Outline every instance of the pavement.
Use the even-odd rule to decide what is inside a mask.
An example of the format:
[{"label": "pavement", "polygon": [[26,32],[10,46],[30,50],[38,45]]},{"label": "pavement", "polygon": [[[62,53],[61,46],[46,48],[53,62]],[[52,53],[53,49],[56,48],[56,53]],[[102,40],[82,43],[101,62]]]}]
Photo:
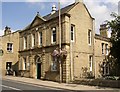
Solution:
[{"label": "pavement", "polygon": [[5,80],[10,80],[20,82],[26,83],[30,84],[43,86],[47,87],[56,88],[70,90],[77,90],[75,91],[80,90],[116,90],[120,92],[120,89],[114,88],[101,87],[95,86],[91,86],[76,84],[72,84],[60,83],[51,81],[43,80],[36,79],[30,78],[21,77],[7,76],[6,76],[1,77]]}]

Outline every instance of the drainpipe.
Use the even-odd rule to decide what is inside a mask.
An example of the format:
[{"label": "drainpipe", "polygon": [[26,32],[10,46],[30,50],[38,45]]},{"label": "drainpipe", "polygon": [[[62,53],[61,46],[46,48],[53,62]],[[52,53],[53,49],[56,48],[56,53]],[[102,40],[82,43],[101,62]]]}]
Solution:
[{"label": "drainpipe", "polygon": [[93,36],[92,34],[93,38],[93,59],[94,65],[93,63],[94,69],[94,75],[96,78],[96,67],[95,54],[95,19],[93,19]]},{"label": "drainpipe", "polygon": [[[61,17],[60,4],[60,0],[58,0],[58,4],[59,16],[59,51],[61,54]],[[60,84],[62,81],[62,70],[61,61],[61,57],[59,60],[60,73]]]},{"label": "drainpipe", "polygon": [[70,38],[69,36],[70,46],[70,81],[73,81],[73,56],[72,53],[73,55],[72,51],[73,51],[72,47],[71,34],[71,20],[69,16],[69,34]]}]

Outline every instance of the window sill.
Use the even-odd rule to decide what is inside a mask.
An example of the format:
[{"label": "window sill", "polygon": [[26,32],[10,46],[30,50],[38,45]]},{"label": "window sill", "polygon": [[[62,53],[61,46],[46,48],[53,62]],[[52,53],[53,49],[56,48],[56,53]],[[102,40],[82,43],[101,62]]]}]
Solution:
[{"label": "window sill", "polygon": [[38,45],[38,47],[42,47],[44,45]]},{"label": "window sill", "polygon": [[50,44],[53,45],[57,44],[58,43],[54,42],[52,43]]},{"label": "window sill", "polygon": [[70,41],[73,43],[76,41],[72,40]]},{"label": "window sill", "polygon": [[88,46],[93,46],[90,44],[88,44]]},{"label": "window sill", "polygon": [[7,51],[7,54],[13,54],[13,50],[12,52]]}]

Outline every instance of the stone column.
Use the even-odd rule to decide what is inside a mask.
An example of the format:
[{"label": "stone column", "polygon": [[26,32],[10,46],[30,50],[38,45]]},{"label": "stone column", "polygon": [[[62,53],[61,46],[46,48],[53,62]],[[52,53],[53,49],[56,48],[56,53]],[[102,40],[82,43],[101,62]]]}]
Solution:
[{"label": "stone column", "polygon": [[34,66],[35,62],[34,64],[35,60],[34,62],[34,56],[32,56],[34,55],[30,56],[30,77],[34,78],[35,77],[34,75],[35,69],[34,71]]},{"label": "stone column", "polygon": [[41,71],[42,75],[41,73],[41,79],[45,79],[45,54],[43,49],[42,58],[42,73]]},{"label": "stone column", "polygon": [[[69,83],[70,81],[70,56],[69,51],[67,55],[67,56],[64,62],[63,63],[63,68],[62,66],[63,71],[61,72],[63,72],[62,76],[63,80],[63,82]],[[69,50],[68,49],[68,45],[66,49],[68,52]]]}]

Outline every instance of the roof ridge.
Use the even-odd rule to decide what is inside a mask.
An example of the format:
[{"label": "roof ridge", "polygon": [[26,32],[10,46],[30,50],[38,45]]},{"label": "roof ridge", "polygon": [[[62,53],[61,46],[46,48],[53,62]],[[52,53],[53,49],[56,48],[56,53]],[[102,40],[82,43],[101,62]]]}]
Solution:
[{"label": "roof ridge", "polygon": [[46,21],[46,19],[45,19],[41,16],[39,15],[41,14],[38,14],[35,16],[43,20],[44,21]]},{"label": "roof ridge", "polygon": [[[73,3],[71,4],[70,4],[60,9],[61,11],[61,15],[68,12],[70,9],[74,7],[77,3]],[[51,16],[51,13],[48,14],[42,17],[47,20],[53,19],[48,17],[50,17],[54,16],[57,17],[58,11],[58,10],[53,14]],[[57,16],[55,16],[55,15],[56,15]]]}]

